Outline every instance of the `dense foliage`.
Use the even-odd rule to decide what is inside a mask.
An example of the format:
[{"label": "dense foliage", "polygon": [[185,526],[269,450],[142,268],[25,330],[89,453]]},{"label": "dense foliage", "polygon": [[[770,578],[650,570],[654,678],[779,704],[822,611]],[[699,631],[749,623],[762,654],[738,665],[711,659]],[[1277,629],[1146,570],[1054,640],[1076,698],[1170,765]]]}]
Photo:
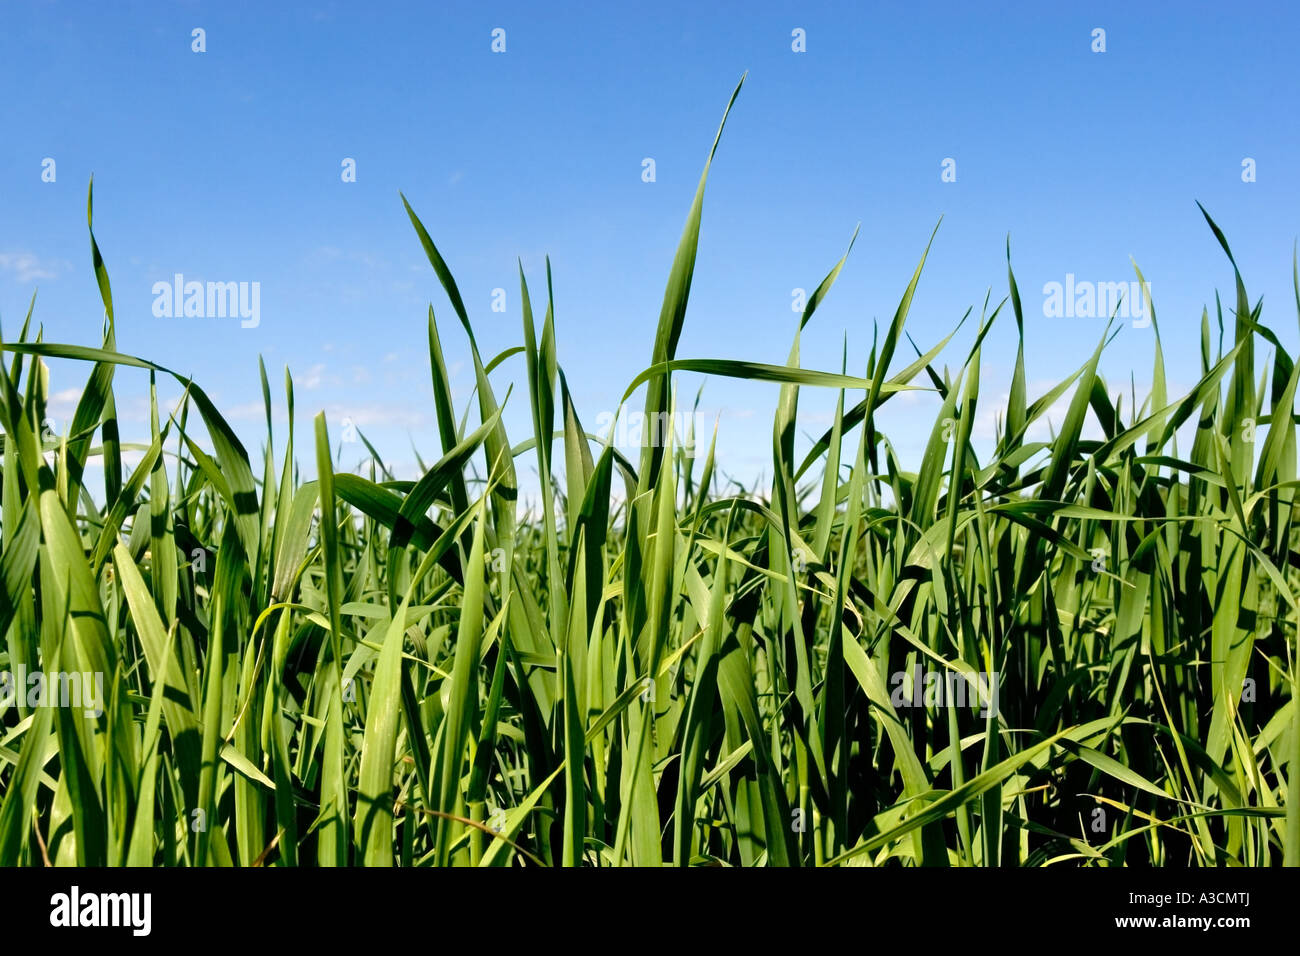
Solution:
[{"label": "dense foliage", "polygon": [[[707,164],[675,256],[647,370],[632,383],[648,421],[676,420],[672,372],[690,371],[773,383],[772,483],[761,495],[720,491],[710,440],[649,428],[637,462],[585,429],[559,369],[551,298],[539,325],[522,272],[523,346],[484,359],[448,267],[411,207],[409,217],[468,340],[478,386],[468,408],[453,408],[440,327],[429,309],[427,342],[442,455],[417,481],[396,481],[373,448],[367,475],[339,471],[323,416],[306,442],[317,480],[299,478],[291,380],[286,377],[287,433],[272,431],[272,389],[261,371],[268,416],[262,456],[252,456],[196,382],[175,409],[153,408],[152,439],[127,470],[113,400],[117,375],[168,377],[171,371],[117,352],[109,277],[92,234],[93,262],[107,317],[101,348],[44,343],[28,321],[0,355],[3,450],[0,623],[6,672],[103,675],[101,712],[14,697],[0,705],[0,864],[244,865],[805,865],[1300,864],[1300,711],[1297,707],[1296,365],[1250,303],[1239,273],[1226,343],[1212,349],[1211,314],[1202,315],[1202,369],[1186,396],[1168,396],[1157,322],[1151,392],[1137,408],[1114,396],[1097,370],[1111,328],[1074,374],[1041,396],[1027,395],[1021,302],[1009,267],[1007,299],[981,313],[973,344],[949,374],[934,367],[953,335],[921,355],[903,333],[924,255],[861,376],[801,369],[799,337],[839,275],[842,258],[808,299],[786,365],[678,358],[708,170]],[[992,453],[981,459],[970,437],[980,397],[981,341],[996,319],[1018,323],[1022,344]],[[919,469],[907,471],[876,424],[880,408],[906,388],[932,389],[941,401]],[[82,360],[92,371],[65,434],[45,430],[49,358]],[[805,456],[794,453],[800,389],[837,390],[835,422]],[[533,434],[508,437],[502,420],[499,365],[525,363]],[[534,466],[547,479],[531,514],[520,503],[515,470]],[[1062,406],[1049,442],[1029,441],[1027,431]],[[103,491],[84,486],[90,461],[102,464]],[[1105,437],[1084,439],[1085,419]]]}]

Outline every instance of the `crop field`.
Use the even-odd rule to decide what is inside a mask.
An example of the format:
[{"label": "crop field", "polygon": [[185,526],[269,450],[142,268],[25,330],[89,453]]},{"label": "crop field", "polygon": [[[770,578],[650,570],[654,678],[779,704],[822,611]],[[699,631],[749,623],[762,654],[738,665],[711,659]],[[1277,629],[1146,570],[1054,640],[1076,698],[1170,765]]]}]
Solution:
[{"label": "crop field", "polygon": [[[415,481],[397,480],[374,448],[361,474],[344,471],[324,415],[294,430],[294,384],[260,371],[267,418],[260,448],[247,448],[200,383],[117,349],[108,261],[130,252],[89,241],[104,313],[102,342],[45,342],[36,308],[4,328],[0,392],[3,462],[0,520],[0,740],[0,864],[39,866],[1215,866],[1300,864],[1300,537],[1296,534],[1296,365],[1272,329],[1292,319],[1253,305],[1224,236],[1206,212],[1205,241],[1221,249],[1234,287],[1201,315],[1201,368],[1175,370],[1193,388],[1170,395],[1154,301],[1150,394],[1132,397],[1098,373],[1114,321],[1068,379],[1032,395],[1010,243],[1004,287],[941,341],[913,343],[906,320],[930,250],[917,248],[915,274],[899,276],[897,312],[878,327],[866,368],[804,369],[799,344],[846,262],[835,262],[808,298],[784,365],[679,356],[710,166],[706,161],[667,280],[658,324],[620,411],[649,421],[638,456],[627,455],[574,404],[559,359],[564,317],[553,313],[550,276],[519,274],[523,324],[517,347],[484,356],[444,254],[456,237],[430,235],[409,203],[405,210],[446,298],[428,307],[426,341],[393,344],[427,358],[440,444]],[[772,399],[770,486],[726,488],[714,468],[714,435],[679,433],[678,371],[767,383]],[[981,400],[981,342],[994,323],[1016,323],[1022,344],[991,449],[971,439]],[[908,389],[929,390],[940,402],[922,459],[909,471],[878,424],[880,410]],[[150,443],[123,443],[113,396],[123,378],[184,390],[175,408],[153,402]],[[47,362],[86,374],[73,420],[57,433],[44,426],[54,383]],[[444,350],[467,342],[477,385],[468,403],[454,405]],[[828,389],[838,404],[829,428],[800,423],[800,396]],[[532,431],[507,435],[502,408],[528,407]],[[533,468],[544,478],[537,501],[525,503],[518,475]],[[528,388],[506,389],[503,376],[523,363]],[[1050,441],[1027,437],[1050,413]],[[796,455],[801,432],[820,437]]]}]

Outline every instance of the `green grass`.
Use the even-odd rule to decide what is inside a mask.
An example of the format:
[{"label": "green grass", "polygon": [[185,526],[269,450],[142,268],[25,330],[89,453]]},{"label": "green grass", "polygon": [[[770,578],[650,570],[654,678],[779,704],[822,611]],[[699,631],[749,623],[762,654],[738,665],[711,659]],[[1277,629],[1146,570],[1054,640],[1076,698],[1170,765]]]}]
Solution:
[{"label": "green grass", "polygon": [[[950,336],[922,355],[904,331],[925,253],[862,372],[801,369],[800,338],[845,263],[837,262],[807,302],[786,365],[678,358],[708,173],[706,164],[669,277],[646,371],[631,384],[648,417],[674,411],[674,370],[769,382],[775,402],[771,489],[750,495],[720,491],[708,435],[645,445],[634,462],[585,429],[560,367],[548,269],[544,313],[521,275],[523,347],[481,357],[451,271],[409,204],[410,219],[461,328],[428,312],[428,351],[442,456],[415,482],[395,480],[374,451],[366,476],[339,472],[323,415],[309,434],[272,431],[272,387],[261,369],[268,418],[262,454],[251,455],[198,384],[116,350],[110,281],[92,234],[92,258],[107,317],[100,348],[46,343],[28,320],[0,354],[0,422],[4,431],[0,524],[0,668],[104,674],[103,714],[12,701],[0,710],[0,865],[189,865],[1216,865],[1300,863],[1300,709],[1297,705],[1296,365],[1236,277],[1235,304],[1203,315],[1200,380],[1185,396],[1169,397],[1156,321],[1151,393],[1138,406],[1113,397],[1097,366],[1114,322],[1075,374],[1042,396],[1028,396],[1022,344],[996,442],[982,458],[970,438],[980,399],[981,342],[994,321],[1025,323],[1008,253],[1008,298],[982,310],[970,351],[952,358]],[[880,410],[905,388],[932,389],[942,402],[918,471],[907,471],[877,423]],[[120,442],[113,391],[117,375],[180,380],[186,395],[175,409],[154,408],[149,445]],[[896,674],[998,674],[998,707],[901,706]],[[66,434],[44,434],[50,358],[81,360],[92,370]],[[837,393],[835,421],[805,457],[794,453],[799,395],[809,387]],[[447,332],[468,339],[478,387],[468,408],[454,408],[443,353]],[[528,403],[533,433],[508,436],[500,414],[507,401]],[[519,502],[518,468],[546,475],[532,519]],[[1058,399],[1069,404],[1046,443],[1027,439]],[[501,378],[523,361],[528,391],[502,394]],[[83,483],[90,461],[102,465],[103,489]],[[318,480],[300,481],[297,463],[314,459]]]}]

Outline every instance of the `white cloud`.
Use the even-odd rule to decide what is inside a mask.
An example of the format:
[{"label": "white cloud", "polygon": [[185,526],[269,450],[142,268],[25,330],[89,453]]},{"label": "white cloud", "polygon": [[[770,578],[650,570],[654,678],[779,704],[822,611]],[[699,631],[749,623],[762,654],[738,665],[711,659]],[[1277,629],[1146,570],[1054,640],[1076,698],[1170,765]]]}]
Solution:
[{"label": "white cloud", "polygon": [[309,368],[303,375],[295,379],[295,386],[300,389],[307,390],[319,388],[323,380],[323,374],[326,367],[324,363],[316,363]]},{"label": "white cloud", "polygon": [[28,251],[18,253],[0,253],[0,272],[11,273],[20,284],[42,279],[53,279],[57,277],[57,269],[68,266],[67,262],[42,260]]}]

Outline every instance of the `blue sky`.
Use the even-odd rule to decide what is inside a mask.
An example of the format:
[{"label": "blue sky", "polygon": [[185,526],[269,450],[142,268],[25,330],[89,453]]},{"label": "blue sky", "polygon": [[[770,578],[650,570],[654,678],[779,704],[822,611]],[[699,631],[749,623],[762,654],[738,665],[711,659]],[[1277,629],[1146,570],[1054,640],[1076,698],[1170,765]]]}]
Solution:
[{"label": "blue sky", "polygon": [[[113,281],[119,348],[193,375],[229,414],[255,454],[260,442],[259,354],[278,392],[284,365],[295,374],[300,425],[323,407],[335,432],[354,420],[399,472],[414,473],[413,442],[427,461],[438,456],[424,337],[428,302],[439,315],[459,403],[469,400],[473,378],[462,333],[399,203],[404,190],[456,275],[485,355],[521,342],[516,258],[522,259],[535,299],[544,299],[546,254],[553,264],[559,359],[588,428],[648,363],[664,284],[696,183],[725,103],[741,73],[749,71],[711,171],[692,297],[678,356],[784,362],[796,324],[791,289],[816,287],[860,222],[863,228],[835,291],[804,334],[803,364],[837,371],[847,335],[850,372],[864,369],[874,320],[888,322],[939,215],[944,216],[907,328],[923,350],[948,333],[967,308],[1006,295],[1006,234],[1025,306],[1030,398],[1077,367],[1099,340],[1105,319],[1044,316],[1045,283],[1132,281],[1131,255],[1151,282],[1173,388],[1197,378],[1200,311],[1233,277],[1194,203],[1200,199],[1227,233],[1253,298],[1290,348],[1298,342],[1290,263],[1300,225],[1294,51],[1300,16],[1290,3],[1257,3],[1238,15],[1200,3],[816,4],[78,3],[5,0],[0,8],[0,322],[14,336],[34,290],[46,340],[98,345],[101,317],[84,221],[87,181],[96,176],[96,234]],[[729,472],[751,479],[768,463],[775,387],[709,379],[700,408],[721,418],[720,456]],[[260,325],[245,330],[235,319],[154,317],[152,285],[178,273],[191,280],[260,282]],[[1150,383],[1153,333],[1128,326],[1103,362],[1113,387]],[[1014,322],[1007,313],[986,344],[982,411],[991,421],[1015,360]],[[924,396],[892,403],[882,423],[905,458],[921,450],[935,405]],[[145,435],[145,376],[127,369],[117,375],[124,439]],[[88,368],[54,365],[52,415],[68,414]],[[804,390],[804,430],[821,432],[835,396]],[[506,421],[516,442],[530,429],[521,393]],[[494,373],[499,394],[524,375],[518,358]],[[959,365],[975,331],[970,322],[943,357]],[[341,182],[343,159],[356,159],[356,183]],[[506,30],[506,52],[492,52],[492,29]],[[793,29],[806,30],[806,53],[791,50]],[[944,159],[956,160],[956,182],[940,181]],[[490,310],[495,288],[506,289],[506,312]],[[205,30],[206,52],[192,52],[192,29]],[[1106,52],[1092,52],[1094,28],[1106,30]],[[56,181],[42,182],[43,159],[55,159]],[[642,181],[642,159],[655,159],[655,182]],[[1245,158],[1256,161],[1256,182],[1241,181]],[[700,379],[684,376],[678,392],[693,396]]]}]

